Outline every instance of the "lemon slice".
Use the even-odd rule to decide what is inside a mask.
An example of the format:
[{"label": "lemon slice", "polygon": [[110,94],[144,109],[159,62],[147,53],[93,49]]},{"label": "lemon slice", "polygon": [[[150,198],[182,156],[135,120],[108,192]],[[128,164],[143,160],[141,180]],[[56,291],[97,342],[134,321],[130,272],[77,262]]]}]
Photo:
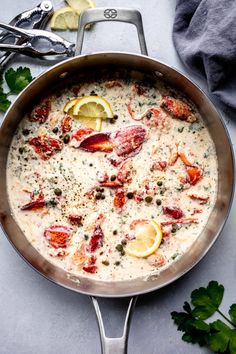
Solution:
[{"label": "lemon slice", "polygon": [[[97,131],[101,131],[102,129],[102,118],[95,118],[97,119],[85,117],[80,116],[79,119],[80,123],[84,125],[89,128],[91,128]],[[67,102],[67,103],[64,107],[64,112],[68,113],[76,119],[78,119],[78,117],[73,115],[73,108],[76,103],[78,99],[79,98],[74,98]]]},{"label": "lemon slice", "polygon": [[60,9],[54,12],[54,13],[51,20],[50,25],[51,28],[57,30],[64,30],[68,29],[73,30],[78,28],[79,14],[70,7],[64,7]]},{"label": "lemon slice", "polygon": [[83,11],[90,8],[94,8],[95,6],[95,2],[91,0],[66,0],[67,4],[79,14],[77,15],[80,15],[82,11]]},{"label": "lemon slice", "polygon": [[113,113],[110,105],[109,102],[102,97],[100,96],[83,96],[85,97],[78,98],[73,110],[73,115],[79,117],[77,118],[84,117],[93,119],[96,118],[103,118],[101,119],[113,118]]},{"label": "lemon slice", "polygon": [[113,113],[111,109],[110,104],[103,98],[99,96],[85,96],[78,98],[74,98],[67,102],[67,103],[64,107],[64,112],[66,112],[73,116],[74,118],[79,120],[82,124],[86,126],[101,132],[102,127],[102,120],[108,118],[113,118]]},{"label": "lemon slice", "polygon": [[129,255],[141,258],[147,257],[156,251],[160,245],[162,238],[162,231],[160,225],[155,221],[151,221],[150,223],[142,225],[139,226],[136,233],[136,239],[132,241],[127,244],[126,250]]}]

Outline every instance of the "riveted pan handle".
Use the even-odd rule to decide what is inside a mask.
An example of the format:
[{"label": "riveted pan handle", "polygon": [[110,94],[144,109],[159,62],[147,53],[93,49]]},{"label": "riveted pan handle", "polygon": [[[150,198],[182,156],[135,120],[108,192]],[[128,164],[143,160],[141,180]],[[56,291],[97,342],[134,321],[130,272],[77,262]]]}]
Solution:
[{"label": "riveted pan handle", "polygon": [[127,349],[129,330],[130,328],[131,318],[135,305],[137,298],[137,296],[130,299],[127,311],[125,320],[123,333],[122,337],[110,338],[106,336],[104,327],[103,320],[99,305],[97,298],[92,296],[91,299],[96,313],[98,325],[100,333],[101,345],[102,350],[102,354],[127,354]]},{"label": "riveted pan handle", "polygon": [[98,22],[114,21],[131,23],[135,25],[137,29],[139,40],[140,47],[142,55],[148,55],[144,33],[141,13],[137,9],[121,8],[109,8],[103,7],[101,8],[96,8],[87,10],[82,13],[80,17],[80,21],[78,31],[77,41],[75,54],[77,55],[81,54],[83,42],[85,25]]}]

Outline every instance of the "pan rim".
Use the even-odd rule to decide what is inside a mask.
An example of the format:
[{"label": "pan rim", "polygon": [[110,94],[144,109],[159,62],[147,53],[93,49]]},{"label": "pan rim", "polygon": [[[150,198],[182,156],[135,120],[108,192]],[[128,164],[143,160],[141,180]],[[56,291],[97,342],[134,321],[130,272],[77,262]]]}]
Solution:
[{"label": "pan rim", "polygon": [[[35,270],[41,275],[52,282],[65,288],[85,295],[95,296],[107,298],[117,298],[134,296],[148,293],[157,290],[170,284],[178,279],[188,272],[203,259],[220,235],[227,220],[231,209],[235,187],[233,182],[230,192],[229,200],[222,223],[215,234],[212,240],[204,250],[195,262],[181,272],[167,281],[159,285],[152,285],[150,281],[150,287],[142,291],[133,292],[122,294],[103,294],[80,290],[66,285],[59,281],[58,281],[43,273],[38,269],[33,266],[30,262],[20,251],[12,241],[2,225],[2,229],[7,238],[19,255]],[[106,51],[102,52],[96,52],[89,54],[85,54],[70,58],[62,62],[58,63],[46,70],[33,80],[20,94],[8,110],[4,117],[0,127],[0,132],[4,127],[4,123],[5,119],[11,110],[15,102],[17,102],[26,91],[38,80],[52,70],[64,64],[77,59],[100,55],[111,55],[116,54],[125,55],[143,58],[153,61],[166,67],[176,72],[187,80],[196,88],[197,88],[207,101],[211,108],[216,114],[225,132],[229,144],[230,152],[230,158],[232,165],[232,180],[234,180],[235,172],[235,161],[232,143],[230,136],[225,123],[221,115],[216,108],[211,99],[194,81],[177,69],[155,58],[144,55],[127,52],[115,51]],[[111,284],[114,282],[107,282],[107,284]]]}]

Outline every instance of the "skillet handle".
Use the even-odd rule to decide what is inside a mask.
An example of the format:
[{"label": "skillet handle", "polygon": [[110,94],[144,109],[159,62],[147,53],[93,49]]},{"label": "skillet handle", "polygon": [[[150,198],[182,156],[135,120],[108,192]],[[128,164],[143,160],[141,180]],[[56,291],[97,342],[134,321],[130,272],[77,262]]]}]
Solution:
[{"label": "skillet handle", "polygon": [[127,350],[128,338],[131,320],[131,318],[138,296],[133,297],[130,299],[126,315],[122,337],[110,338],[106,336],[105,331],[103,320],[101,312],[98,301],[96,297],[91,296],[91,299],[96,313],[99,330],[100,334],[101,346],[102,354],[127,354]]},{"label": "skillet handle", "polygon": [[141,13],[137,9],[123,8],[110,8],[103,7],[99,8],[90,9],[85,11],[81,13],[80,19],[77,37],[77,41],[76,46],[75,55],[80,55],[82,50],[83,41],[84,35],[84,30],[86,25],[98,22],[111,21],[125,22],[130,23],[135,25],[138,33],[140,47],[142,55],[148,55],[144,33]]}]

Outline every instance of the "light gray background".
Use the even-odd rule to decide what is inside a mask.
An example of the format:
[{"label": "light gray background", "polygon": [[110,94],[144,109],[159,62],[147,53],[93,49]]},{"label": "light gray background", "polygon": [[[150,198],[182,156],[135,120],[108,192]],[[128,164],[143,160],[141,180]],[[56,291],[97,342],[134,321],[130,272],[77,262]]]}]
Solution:
[{"label": "light gray background", "polygon": [[[0,246],[0,354],[100,354],[99,336],[94,312],[89,298],[69,291],[53,284],[42,277],[29,267],[16,253],[1,231]],[[204,259],[193,270],[170,286],[151,294],[139,297],[132,323],[129,344],[129,354],[170,354],[209,353],[209,351],[183,342],[180,333],[173,324],[169,313],[174,310],[179,310],[194,288],[207,285],[208,281],[214,279],[224,284],[226,290],[222,308],[227,311],[231,303],[236,301],[236,265],[235,202],[223,232],[217,242]],[[154,57],[167,63],[192,77],[206,91],[205,82],[186,69],[181,63],[174,48],[171,36],[175,7],[175,0],[97,0],[97,6],[122,6],[138,8],[142,13],[149,54]],[[116,50],[128,50],[134,52],[139,52],[138,42],[135,29],[131,25],[111,23],[109,24],[97,24],[92,31],[86,33],[84,51],[90,53],[95,51]],[[124,300],[103,300],[102,303],[109,335],[116,335],[121,333],[121,325],[124,315],[124,308],[128,301]],[[7,22],[18,13],[37,4],[39,0],[1,0],[0,21]],[[32,64],[32,60],[22,57],[17,57],[14,61],[14,66],[25,65],[30,65],[35,76],[47,68],[50,64]],[[236,114],[226,110],[222,112],[234,144],[236,136],[235,122]],[[63,33],[64,37],[75,40],[76,34],[72,33]],[[54,1],[55,8],[62,6],[64,1]]]}]

